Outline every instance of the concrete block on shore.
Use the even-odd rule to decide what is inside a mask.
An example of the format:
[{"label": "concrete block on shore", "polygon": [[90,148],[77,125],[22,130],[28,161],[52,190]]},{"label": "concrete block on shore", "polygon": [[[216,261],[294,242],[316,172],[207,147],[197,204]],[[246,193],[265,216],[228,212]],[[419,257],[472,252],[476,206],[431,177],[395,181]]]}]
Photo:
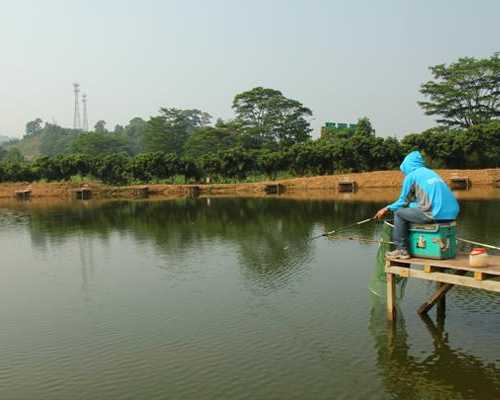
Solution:
[{"label": "concrete block on shore", "polygon": [[194,198],[199,196],[201,192],[201,188],[198,186],[187,186],[185,189],[185,195],[188,197],[190,197]]},{"label": "concrete block on shore", "polygon": [[469,190],[471,186],[471,182],[468,176],[457,176],[450,178],[450,188],[453,190]]},{"label": "concrete block on shore", "polygon": [[277,195],[281,194],[285,192],[286,188],[284,185],[280,184],[266,184],[264,187],[264,192],[269,195],[272,194],[277,194]]},{"label": "concrete block on shore", "polygon": [[357,185],[356,181],[340,181],[338,184],[338,192],[347,193],[353,193],[357,191]]},{"label": "concrete block on shore", "polygon": [[30,189],[26,189],[24,190],[20,190],[15,192],[15,198],[18,200],[25,201],[30,200],[31,196],[31,191]]},{"label": "concrete block on shore", "polygon": [[82,187],[74,190],[75,195],[75,199],[80,200],[87,200],[91,199],[92,195],[92,190],[86,187]]}]

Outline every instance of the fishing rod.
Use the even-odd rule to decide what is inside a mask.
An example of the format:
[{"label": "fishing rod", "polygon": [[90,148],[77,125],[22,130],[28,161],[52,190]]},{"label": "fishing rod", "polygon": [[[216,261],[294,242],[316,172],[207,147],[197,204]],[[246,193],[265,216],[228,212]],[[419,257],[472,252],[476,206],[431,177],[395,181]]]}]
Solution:
[{"label": "fishing rod", "polygon": [[[307,243],[308,243],[319,238],[324,237],[330,236],[336,233],[346,230],[355,226],[358,226],[367,223],[376,219],[376,217],[373,217],[347,225],[343,226],[331,231],[309,238],[306,242]],[[289,246],[285,246],[283,250],[288,250]]]},{"label": "fishing rod", "polygon": [[363,238],[355,236],[334,236],[329,239],[336,240],[347,240],[363,242],[373,244],[383,244],[394,245],[395,243],[396,242],[390,241],[385,241],[381,239],[380,240]]},{"label": "fishing rod", "polygon": [[308,240],[308,242],[315,240],[322,237],[330,236],[336,233],[346,230],[355,226],[361,225],[372,221],[376,219],[375,217],[371,217],[371,218],[356,222],[352,224],[346,225],[342,227],[336,229],[313,237]]}]

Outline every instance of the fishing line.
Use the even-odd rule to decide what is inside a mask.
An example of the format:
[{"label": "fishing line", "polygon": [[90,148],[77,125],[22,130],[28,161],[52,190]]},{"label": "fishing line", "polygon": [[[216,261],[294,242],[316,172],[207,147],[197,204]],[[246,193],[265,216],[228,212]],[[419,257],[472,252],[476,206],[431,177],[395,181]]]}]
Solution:
[{"label": "fishing line", "polygon": [[500,250],[500,247],[495,246],[478,242],[464,239],[462,238],[457,238],[457,240],[466,243],[476,245],[492,249],[499,250]]},{"label": "fishing line", "polygon": [[[347,225],[343,226],[331,231],[323,233],[319,235],[310,238],[305,242],[308,243],[322,237],[332,236],[336,233],[352,228],[352,227],[361,225],[372,221],[376,219],[375,217],[371,217],[371,218],[366,219]],[[288,250],[289,246],[285,246],[284,250]]]}]

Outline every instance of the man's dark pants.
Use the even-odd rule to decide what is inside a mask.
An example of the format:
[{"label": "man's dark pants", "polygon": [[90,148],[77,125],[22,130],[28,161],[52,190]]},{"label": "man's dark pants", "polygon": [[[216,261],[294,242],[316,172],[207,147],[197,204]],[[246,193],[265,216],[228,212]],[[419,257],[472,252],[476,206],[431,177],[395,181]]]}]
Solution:
[{"label": "man's dark pants", "polygon": [[412,223],[419,224],[432,223],[433,219],[425,215],[420,209],[416,208],[401,208],[394,212],[394,221],[393,240],[397,249],[403,249],[408,250],[408,234],[409,224]]}]

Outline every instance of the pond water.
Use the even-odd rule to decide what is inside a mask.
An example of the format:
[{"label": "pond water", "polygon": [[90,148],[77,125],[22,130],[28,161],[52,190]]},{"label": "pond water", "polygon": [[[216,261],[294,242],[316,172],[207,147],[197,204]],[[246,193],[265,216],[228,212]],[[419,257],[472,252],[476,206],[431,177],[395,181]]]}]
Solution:
[{"label": "pond water", "polygon": [[[412,280],[407,284],[395,327],[385,321],[385,300],[368,291],[375,264],[376,246],[352,241],[306,240],[312,235],[370,217],[382,204],[375,202],[357,202],[271,198],[202,198],[176,200],[38,204],[0,204],[1,277],[0,282],[0,399],[422,399],[500,399],[500,296],[488,292],[455,288],[449,294],[445,325],[421,320],[414,311],[435,288],[431,283]],[[499,199],[461,201],[460,236],[498,244],[500,228]],[[354,228],[350,233],[369,238],[377,237],[380,226],[373,223]]]}]

